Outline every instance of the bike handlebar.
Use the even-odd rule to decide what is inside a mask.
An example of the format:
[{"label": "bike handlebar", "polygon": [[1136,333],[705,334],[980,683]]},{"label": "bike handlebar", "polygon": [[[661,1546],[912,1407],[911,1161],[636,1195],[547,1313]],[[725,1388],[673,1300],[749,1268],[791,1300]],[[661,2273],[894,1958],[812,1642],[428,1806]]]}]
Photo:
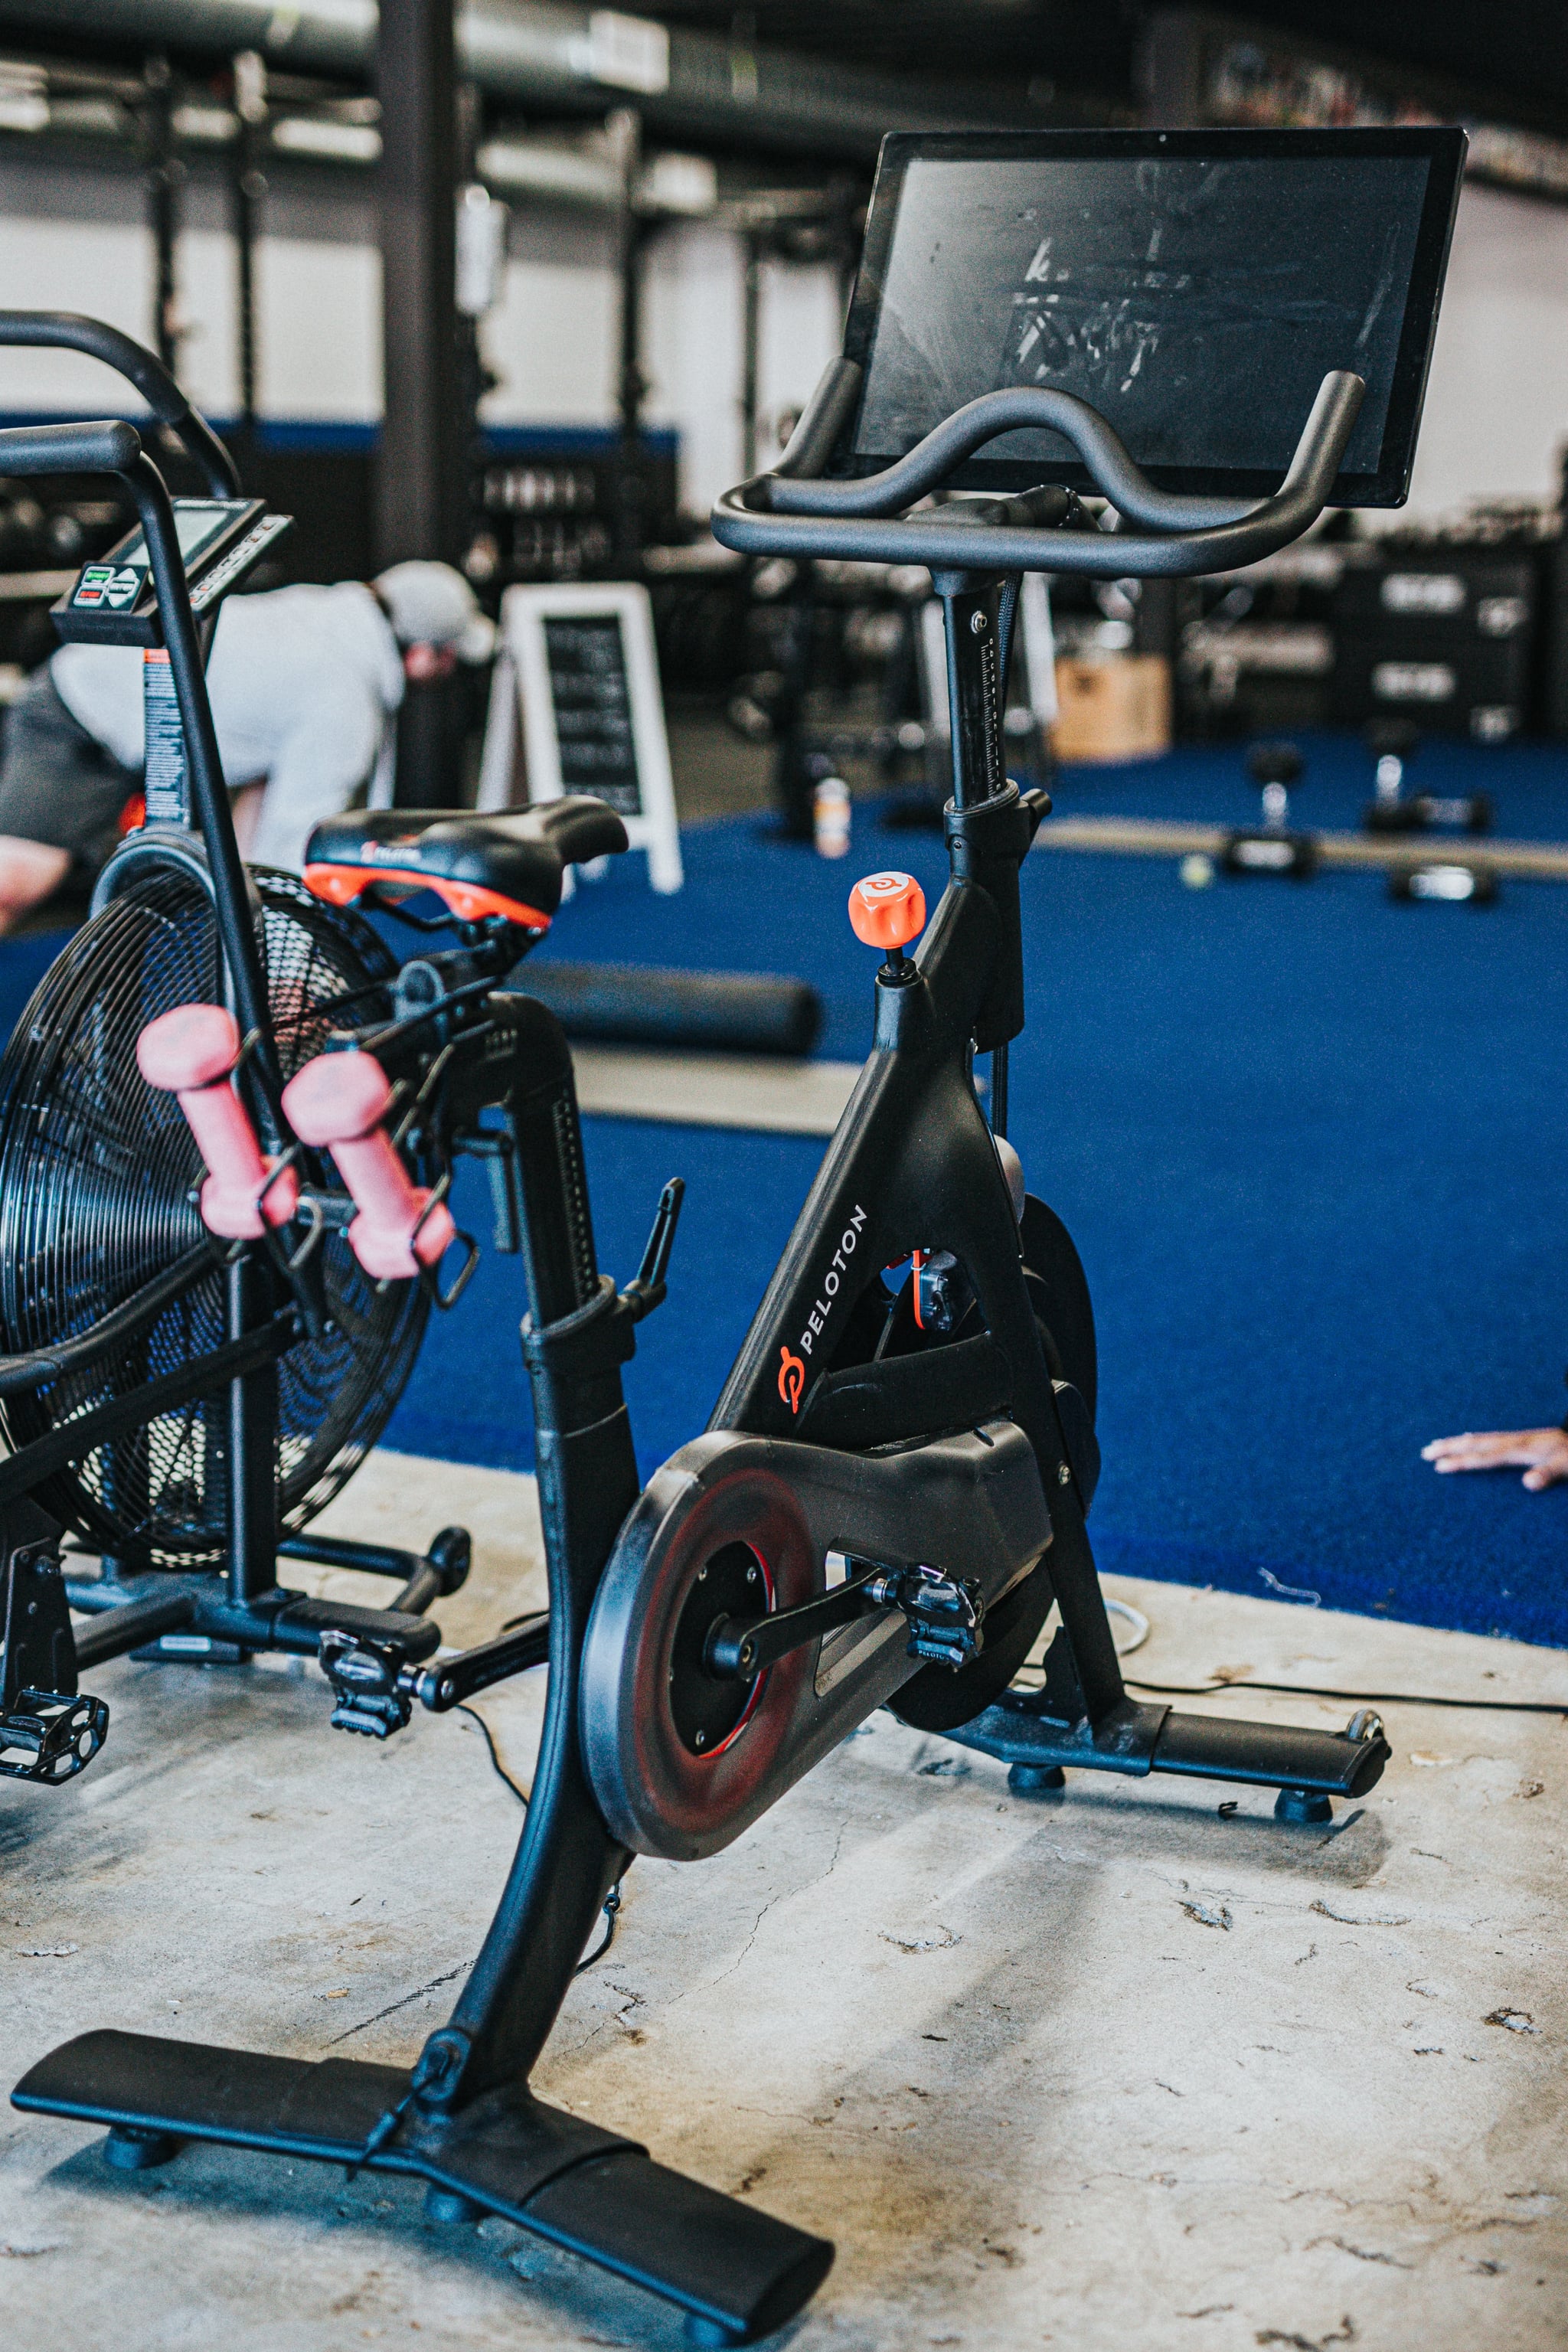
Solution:
[{"label": "bike handlebar", "polygon": [[[239,475],[228,450],[156,356],[129,336],[105,323],[75,313],[0,310],[0,346],[73,349],[110,367],[139,392],[159,421],[175,432],[204,473],[212,494],[220,498],[242,495]],[[84,458],[80,470],[119,470],[117,465],[100,468]]]},{"label": "bike handlebar", "polygon": [[0,428],[0,474],[22,477],[67,472],[105,472],[123,475],[142,455],[142,441],[133,425],[119,420]]},{"label": "bike handlebar", "polygon": [[[1363,380],[1346,370],[1324,376],[1281,488],[1253,504],[1160,491],[1142,472],[1109,423],[1079,396],[1050,387],[1017,387],[985,394],[955,412],[902,457],[879,474],[857,480],[824,479],[820,472],[858,394],[861,369],[840,357],[826,372],[776,468],[722,495],[713,509],[712,528],[721,543],[747,553],[924,564],[937,571],[1042,572],[1104,577],[1186,576],[1242,567],[1300,538],[1327,504],[1365,392]],[[1144,528],[1113,534],[1057,530],[965,519],[962,506],[912,515],[900,511],[942,485],[974,451],[999,435],[1022,428],[1054,430],[1072,444],[1098,488],[1121,515]]]}]

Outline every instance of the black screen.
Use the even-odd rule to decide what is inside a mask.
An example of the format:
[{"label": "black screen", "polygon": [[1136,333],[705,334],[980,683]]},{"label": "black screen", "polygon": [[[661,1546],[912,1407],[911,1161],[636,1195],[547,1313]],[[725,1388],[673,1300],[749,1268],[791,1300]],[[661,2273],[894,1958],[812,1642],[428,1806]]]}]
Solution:
[{"label": "black screen", "polygon": [[618,614],[544,618],[543,626],[563,791],[595,794],[623,816],[641,814],[642,805],[623,635]]},{"label": "black screen", "polygon": [[[1080,395],[1110,422],[1142,467],[1192,487],[1272,488],[1284,474],[1324,373],[1349,368],[1366,380],[1367,393],[1342,470],[1340,488],[1380,502],[1404,494],[1463,139],[1442,132],[1388,134],[1384,152],[1367,152],[1365,134],[1275,141],[1226,134],[1122,135],[1117,153],[1097,133],[1056,139],[1057,152],[952,152],[962,142],[890,141],[879,187],[856,305],[866,386],[850,450],[855,460],[888,462],[966,402],[994,388],[1043,383]],[[990,445],[985,457],[1071,475],[1068,446],[1053,434],[1016,433]]]}]

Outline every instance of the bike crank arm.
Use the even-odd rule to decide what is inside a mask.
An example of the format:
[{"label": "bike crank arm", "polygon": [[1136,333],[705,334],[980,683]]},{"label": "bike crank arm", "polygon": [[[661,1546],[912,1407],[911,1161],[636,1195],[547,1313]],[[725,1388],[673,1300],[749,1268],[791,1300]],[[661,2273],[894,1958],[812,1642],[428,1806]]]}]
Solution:
[{"label": "bike crank arm", "polygon": [[910,1629],[910,1654],[958,1667],[981,1653],[985,1600],[977,1581],[948,1578],[929,1566],[900,1570],[875,1569],[796,1607],[749,1619],[720,1617],[710,1630],[703,1651],[704,1670],[714,1678],[753,1680],[786,1655],[821,1635],[868,1615],[896,1609],[903,1612]]}]

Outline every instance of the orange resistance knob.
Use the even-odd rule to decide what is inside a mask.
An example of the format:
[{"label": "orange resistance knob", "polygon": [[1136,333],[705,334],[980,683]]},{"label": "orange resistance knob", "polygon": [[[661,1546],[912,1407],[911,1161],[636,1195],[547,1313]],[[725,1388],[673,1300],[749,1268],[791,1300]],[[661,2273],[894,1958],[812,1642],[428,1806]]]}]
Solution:
[{"label": "orange resistance knob", "polygon": [[927,918],[923,893],[915,879],[904,872],[886,871],[860,879],[849,894],[848,908],[852,929],[864,943],[892,952],[900,950],[921,933]]}]

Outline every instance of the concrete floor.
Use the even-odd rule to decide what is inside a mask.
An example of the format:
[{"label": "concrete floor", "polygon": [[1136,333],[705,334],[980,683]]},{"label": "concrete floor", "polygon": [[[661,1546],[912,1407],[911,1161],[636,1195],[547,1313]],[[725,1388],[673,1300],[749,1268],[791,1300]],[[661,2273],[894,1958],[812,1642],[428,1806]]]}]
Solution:
[{"label": "concrete floor", "polygon": [[[1278,1828],[1260,1792],[1220,1818],[1218,1788],[1076,1778],[1060,1798],[1010,1798],[1001,1768],[878,1717],[727,1854],[704,1865],[637,1864],[613,1955],[576,1984],[538,2081],[549,2097],[648,2141],[658,2156],[838,2242],[837,2265],[791,2339],[805,2352],[893,2347],[1537,2347],[1568,2343],[1563,1895],[1568,1735],[1560,1720],[1397,1707],[1386,1710],[1396,1759],[1376,1792],[1326,1830]],[[408,2062],[470,1963],[510,1853],[519,1812],[466,1717],[423,1717],[385,1748],[331,1733],[315,1667],[154,1668],[121,1661],[91,1677],[114,1711],[108,1748],[85,1780],[59,1792],[0,1786],[0,2084],[68,2034],[103,2023],[279,2051]],[[90,2342],[125,2352],[345,2352],[369,2343],[425,2348],[678,2343],[667,2309],[494,2221],[474,2230],[424,2222],[417,2188],[215,2149],[139,2177],[107,2169],[92,2131],[5,2111],[0,2126],[0,2336],[16,2347]],[[1118,1584],[1153,1621],[1138,1668],[1174,1683],[1247,1667],[1264,1677],[1568,1701],[1568,1661],[1555,1654],[1169,1586]],[[476,1575],[440,1616],[448,1639],[471,1640],[543,1596],[531,1483],[513,1476],[379,1455],[342,1498],[329,1524],[406,1543],[461,1517],[477,1535]],[[511,1769],[527,1780],[542,1697],[540,1675],[479,1701]],[[1215,1706],[1337,1725],[1345,1706],[1241,1694]]]}]

